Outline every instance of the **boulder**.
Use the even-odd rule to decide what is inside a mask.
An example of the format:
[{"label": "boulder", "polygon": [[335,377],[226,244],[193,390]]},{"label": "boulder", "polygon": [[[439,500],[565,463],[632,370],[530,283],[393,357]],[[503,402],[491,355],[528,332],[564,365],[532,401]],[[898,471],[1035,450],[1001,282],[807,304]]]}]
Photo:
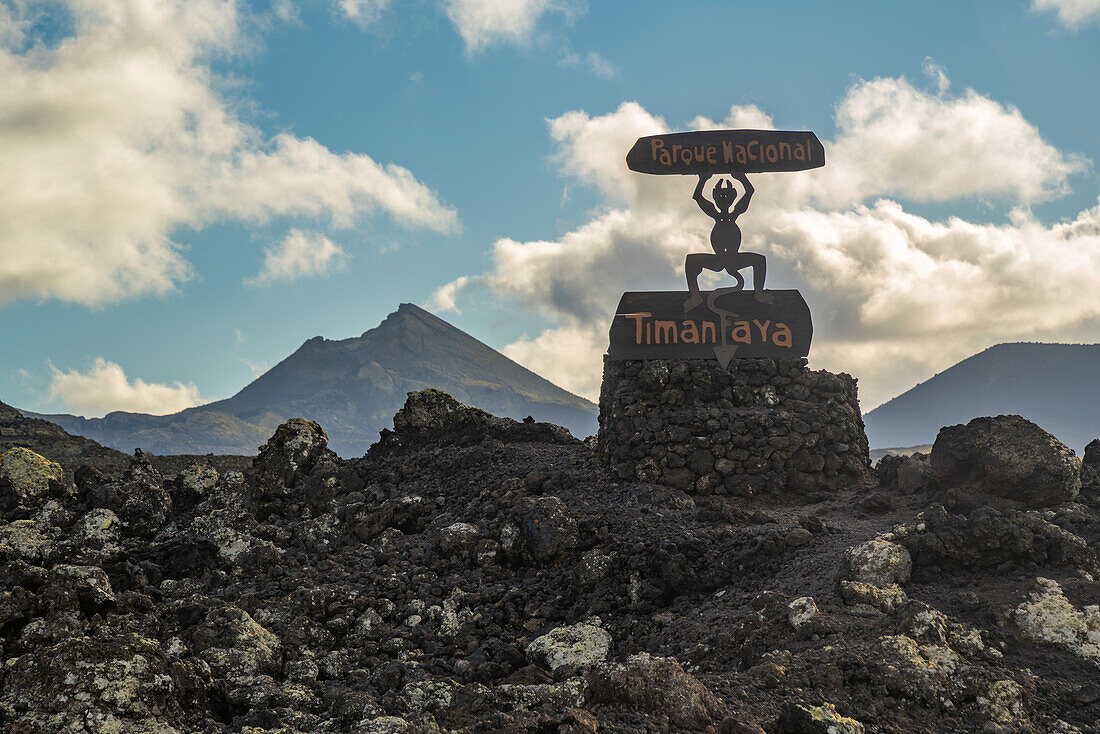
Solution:
[{"label": "boulder", "polygon": [[83,608],[90,610],[96,610],[115,603],[116,598],[107,575],[103,569],[93,566],[81,566],[65,564],[59,564],[52,569],[57,577],[72,584]]},{"label": "boulder", "polygon": [[908,602],[908,597],[904,590],[896,584],[881,586],[858,581],[842,580],[839,587],[841,597],[848,605],[868,605],[884,613],[891,613]]},{"label": "boulder", "polygon": [[0,562],[8,562],[18,560],[33,565],[42,565],[50,555],[55,545],[54,539],[48,534],[48,529],[31,520],[20,520],[5,524],[0,524]]},{"label": "boulder", "polygon": [[1028,730],[1028,719],[1023,701],[1023,689],[1013,680],[998,680],[984,686],[977,698],[978,708],[986,722],[983,731],[992,732],[997,734]]},{"label": "boulder", "polygon": [[207,497],[217,484],[219,477],[218,471],[204,464],[195,463],[191,465],[178,475],[172,483],[170,489],[174,506],[178,508],[191,507],[201,502]]},{"label": "boulder", "polygon": [[949,426],[940,430],[931,452],[932,476],[939,487],[946,489],[955,488],[1029,507],[1042,507],[1074,500],[1081,488],[1081,463],[1067,446],[1032,422],[1016,415],[977,418],[964,425]]},{"label": "boulder", "polygon": [[1095,439],[1085,446],[1081,468],[1082,494],[1091,504],[1100,501],[1100,439]]},{"label": "boulder", "polygon": [[864,734],[865,726],[857,720],[840,715],[833,704],[826,702],[818,706],[790,702],[785,705],[776,724],[775,734]]},{"label": "boulder", "polygon": [[611,646],[612,636],[598,624],[598,620],[556,628],[532,641],[526,649],[527,658],[550,671],[558,681],[582,672],[606,659]]},{"label": "boulder", "polygon": [[171,498],[163,485],[163,480],[146,455],[139,448],[135,453],[121,481],[109,482],[101,484],[93,483],[87,485],[88,503],[91,507],[105,508],[115,513],[120,519],[127,534],[142,537],[151,537],[169,520],[172,508]]},{"label": "boulder", "polygon": [[505,441],[540,441],[565,444],[580,443],[566,428],[548,423],[531,421],[518,422],[510,418],[495,416],[483,410],[462,404],[444,391],[432,388],[408,393],[406,403],[393,417],[394,431],[383,430],[380,442],[374,446],[382,452],[420,445],[425,442],[469,444],[490,437]]},{"label": "boulder", "polygon": [[262,675],[279,675],[282,665],[282,645],[277,637],[254,620],[247,612],[232,604],[211,609],[193,634],[193,648],[196,655],[205,660],[214,674],[219,677],[242,677]]},{"label": "boulder", "polygon": [[888,690],[895,695],[945,708],[974,697],[976,690],[976,681],[974,671],[956,652],[945,646],[926,644],[922,645],[904,635],[882,637],[880,643],[882,654],[880,665],[881,673]]},{"label": "boulder", "polygon": [[812,597],[798,597],[788,605],[788,621],[793,628],[798,631],[812,628],[820,613]]},{"label": "boulder", "polygon": [[850,548],[844,553],[848,579],[880,586],[904,583],[909,580],[912,568],[912,563],[909,552],[903,546],[882,539],[872,539]]},{"label": "boulder", "polygon": [[1037,643],[1057,646],[1083,658],[1100,662],[1100,606],[1087,606],[1082,610],[1077,609],[1064,595],[1060,586],[1056,581],[1039,577],[1036,581],[1039,589],[1028,596],[1028,600],[1016,607],[1011,616],[1024,638]]},{"label": "boulder", "polygon": [[966,515],[948,513],[942,506],[919,514],[912,522],[896,528],[890,535],[895,543],[905,546],[916,568],[931,567],[960,569],[995,568],[1008,564],[1012,566],[1036,565],[1076,567],[1093,574],[1100,573],[1100,564],[1094,551],[1079,537],[1040,517],[1036,513],[1013,510],[1002,511],[989,507],[981,507]]},{"label": "boulder", "polygon": [[475,525],[463,522],[457,522],[449,525],[440,530],[439,539],[440,550],[446,555],[454,555],[472,551],[477,544],[479,531]]},{"label": "boulder", "polygon": [[0,706],[9,716],[4,719],[5,730],[33,732],[117,732],[122,733],[155,732],[162,734],[196,730],[187,719],[187,692],[195,692],[204,697],[210,677],[191,663],[173,663],[156,641],[135,635],[110,635],[68,638],[56,645],[42,646],[6,662],[4,685],[0,692]]},{"label": "boulder", "polygon": [[264,498],[269,501],[285,497],[288,489],[297,486],[322,460],[335,460],[335,454],[328,449],[328,436],[318,423],[300,418],[292,418],[279,426],[273,435],[260,449],[259,455],[253,460],[253,489],[251,497],[254,501]]},{"label": "boulder", "polygon": [[898,610],[898,616],[897,633],[920,643],[943,645],[948,645],[948,631],[949,621],[942,612],[922,602],[916,601],[911,601]]},{"label": "boulder", "polygon": [[695,677],[687,673],[675,659],[640,653],[629,657],[624,663],[601,663],[589,672],[585,703],[589,706],[608,706],[667,716],[670,727],[681,730],[685,729],[696,730],[703,729],[730,715],[727,707]]},{"label": "boulder", "polygon": [[522,513],[520,528],[520,541],[525,555],[539,563],[549,563],[562,560],[572,555],[576,551],[579,541],[577,522],[569,513],[565,503],[556,496],[545,496],[524,503],[516,508]]},{"label": "boulder", "polygon": [[596,549],[585,552],[573,568],[573,579],[576,589],[581,593],[593,590],[611,571],[613,559],[611,555]]},{"label": "boulder", "polygon": [[15,447],[0,456],[0,486],[4,486],[11,496],[5,504],[33,504],[40,503],[49,488],[51,482],[61,483],[63,475],[61,466],[26,448]]},{"label": "boulder", "polygon": [[75,530],[75,537],[82,546],[94,549],[100,549],[118,543],[121,538],[122,530],[122,523],[118,516],[110,510],[105,508],[95,508],[86,513],[78,520]]}]

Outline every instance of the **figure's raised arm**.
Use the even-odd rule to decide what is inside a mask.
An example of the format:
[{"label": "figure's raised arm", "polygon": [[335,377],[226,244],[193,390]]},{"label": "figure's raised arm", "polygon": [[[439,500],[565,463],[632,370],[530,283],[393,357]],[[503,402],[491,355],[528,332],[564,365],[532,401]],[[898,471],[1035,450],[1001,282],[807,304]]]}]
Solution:
[{"label": "figure's raised arm", "polygon": [[752,197],[755,190],[743,172],[733,173],[733,177],[741,183],[745,187],[745,192],[735,205],[732,213],[734,217],[739,216],[745,212],[749,206]]},{"label": "figure's raised arm", "polygon": [[717,219],[719,213],[713,203],[706,199],[703,193],[704,184],[710,179],[710,174],[699,174],[698,178],[698,182],[694,192],[693,197],[703,212],[712,218]]}]

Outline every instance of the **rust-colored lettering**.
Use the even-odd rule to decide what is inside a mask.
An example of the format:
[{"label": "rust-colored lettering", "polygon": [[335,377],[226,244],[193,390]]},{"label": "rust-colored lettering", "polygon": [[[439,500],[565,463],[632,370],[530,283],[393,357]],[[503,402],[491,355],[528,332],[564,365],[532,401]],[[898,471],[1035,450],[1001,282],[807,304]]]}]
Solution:
[{"label": "rust-colored lettering", "polygon": [[656,344],[667,343],[678,343],[678,333],[676,323],[672,321],[657,320],[655,323],[656,335]]},{"label": "rust-colored lettering", "polygon": [[786,142],[779,142],[779,155],[780,159],[791,160],[791,147],[790,143]]},{"label": "rust-colored lettering", "polygon": [[[717,343],[716,322],[710,321],[704,321],[702,324],[702,343]],[[709,339],[708,336],[708,331],[709,333]]]},{"label": "rust-colored lettering", "polygon": [[717,153],[717,148],[714,146],[708,146],[706,153],[706,159],[709,164],[717,164],[717,159],[716,157]]},{"label": "rust-colored lettering", "polygon": [[766,342],[768,338],[768,331],[771,321],[769,320],[765,320],[762,322],[758,320],[754,319],[753,322],[761,333],[762,340]]},{"label": "rust-colored lettering", "polygon": [[[657,138],[651,139],[651,157],[655,160],[659,160],[659,151],[663,153],[665,145],[663,139]],[[662,159],[662,164],[667,165]]]},{"label": "rust-colored lettering", "polygon": [[652,312],[639,312],[637,313],[623,314],[624,317],[630,319],[635,319],[635,344],[641,344],[642,340],[642,325],[645,318],[652,316]]},{"label": "rust-colored lettering", "polygon": [[754,140],[749,142],[747,146],[748,158],[751,160],[761,160],[752,152],[753,146],[760,147],[760,141]]},{"label": "rust-colored lettering", "polygon": [[776,322],[772,337],[773,342],[776,346],[790,348],[793,343],[792,333],[788,325],[782,322]]},{"label": "rust-colored lettering", "polygon": [[747,163],[746,150],[744,146],[740,144],[736,145],[737,153],[736,157],[738,162],[743,165]]},{"label": "rust-colored lettering", "polygon": [[732,337],[735,342],[750,344],[752,343],[751,329],[748,321],[736,321],[734,327]]},{"label": "rust-colored lettering", "polygon": [[[733,159],[734,144],[730,141],[723,140],[722,143],[724,163],[731,163]],[[742,146],[736,146],[740,148]]]},{"label": "rust-colored lettering", "polygon": [[682,328],[680,336],[682,342],[686,343],[699,344],[699,333],[698,328],[694,321],[688,320],[684,320],[682,323]]},{"label": "rust-colored lettering", "polygon": [[802,161],[806,160],[806,154],[804,145],[801,143],[796,143],[794,147],[794,156],[796,160]]},{"label": "rust-colored lettering", "polygon": [[764,149],[764,153],[768,161],[773,163],[778,160],[778,152],[776,146],[773,144],[768,144]]}]

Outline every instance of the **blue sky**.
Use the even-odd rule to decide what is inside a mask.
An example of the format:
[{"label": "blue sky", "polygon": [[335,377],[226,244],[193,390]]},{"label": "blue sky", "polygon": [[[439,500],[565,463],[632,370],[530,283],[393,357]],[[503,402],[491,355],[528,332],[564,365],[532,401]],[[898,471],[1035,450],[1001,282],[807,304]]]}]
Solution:
[{"label": "blue sky", "polygon": [[230,395],[314,334],[338,339],[363,333],[405,301],[418,303],[567,388],[594,396],[611,308],[624,289],[681,288],[683,253],[705,246],[705,221],[690,207],[691,180],[628,174],[621,159],[637,135],[713,124],[811,129],[827,144],[827,173],[760,175],[754,207],[743,224],[748,242],[769,256],[769,286],[802,288],[816,317],[811,364],[859,376],[866,409],[980,349],[1003,340],[1100,342],[1100,188],[1094,161],[1100,159],[1100,2],[750,3],[592,3],[581,0],[280,0],[276,2],[0,1],[0,263],[0,400],[29,409],[99,415],[114,409],[164,412]]}]

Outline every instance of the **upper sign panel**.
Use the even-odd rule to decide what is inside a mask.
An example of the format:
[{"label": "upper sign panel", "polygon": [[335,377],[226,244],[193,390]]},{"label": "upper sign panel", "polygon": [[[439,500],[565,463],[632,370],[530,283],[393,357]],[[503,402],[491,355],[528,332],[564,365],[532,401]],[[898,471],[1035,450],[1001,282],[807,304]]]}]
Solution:
[{"label": "upper sign panel", "polygon": [[648,174],[715,174],[739,172],[746,173],[799,171],[825,166],[824,148],[814,133],[807,131],[739,130],[713,130],[664,134],[639,138],[625,159],[630,170]]}]

